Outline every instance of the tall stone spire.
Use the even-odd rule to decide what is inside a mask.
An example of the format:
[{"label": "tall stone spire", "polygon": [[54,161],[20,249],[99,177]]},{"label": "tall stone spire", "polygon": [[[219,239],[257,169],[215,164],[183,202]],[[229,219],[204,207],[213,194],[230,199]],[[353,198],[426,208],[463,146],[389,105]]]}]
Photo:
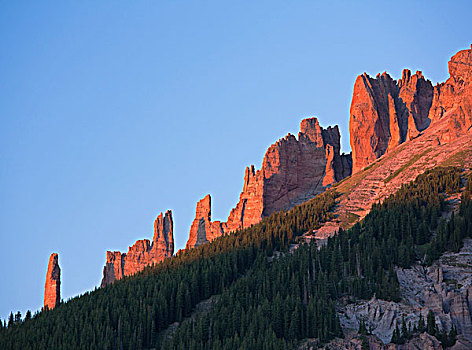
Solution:
[{"label": "tall stone spire", "polygon": [[61,299],[60,292],[60,269],[58,261],[58,253],[52,253],[49,259],[48,269],[47,272],[45,285],[44,306],[52,309],[59,303]]}]

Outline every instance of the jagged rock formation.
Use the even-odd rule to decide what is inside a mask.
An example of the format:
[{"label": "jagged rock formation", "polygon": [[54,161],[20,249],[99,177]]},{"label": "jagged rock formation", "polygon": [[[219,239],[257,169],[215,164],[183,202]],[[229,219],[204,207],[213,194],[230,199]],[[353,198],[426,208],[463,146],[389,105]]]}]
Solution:
[{"label": "jagged rock formation", "polygon": [[107,251],[107,262],[103,269],[103,278],[100,286],[103,287],[126,276],[131,275],[141,270],[148,265],[161,262],[164,258],[172,256],[174,251],[173,224],[172,213],[170,210],[165,213],[165,217],[161,212],[154,222],[154,234],[152,243],[147,239],[137,241],[134,245],[130,247],[127,253],[122,253],[118,251]]},{"label": "jagged rock formation", "polygon": [[44,304],[45,308],[53,309],[61,300],[60,289],[60,283],[61,285],[60,276],[61,270],[58,261],[58,253],[52,253],[49,259],[48,267],[46,277],[45,287]]},{"label": "jagged rock formation", "polygon": [[379,74],[373,79],[365,73],[356,78],[350,112],[350,123],[349,128],[353,162],[352,172],[356,173],[386,153],[392,150],[401,144],[416,137],[430,125],[431,121],[436,121],[444,117],[449,117],[448,127],[441,136],[440,140],[449,140],[470,129],[472,122],[472,87],[471,83],[472,61],[472,49],[461,51],[452,57],[449,63],[449,69],[450,77],[446,82],[433,87],[430,81],[424,79],[421,72],[417,71],[413,76],[409,70],[403,70],[402,78],[397,81],[393,80],[387,73]]},{"label": "jagged rock formation", "polygon": [[328,186],[350,175],[352,166],[352,160],[351,155],[340,154],[340,135],[338,126],[323,129],[316,118],[302,119],[298,139],[293,135],[289,134],[269,147],[264,157],[261,169],[256,171],[254,164],[246,168],[245,172],[243,189],[236,207],[232,209],[226,222],[211,222],[211,199],[209,195],[197,203],[196,216],[191,227],[187,248],[194,247],[220,236],[225,232],[229,232],[248,227],[259,222],[262,218],[280,210],[288,209],[309,199],[320,193]]},{"label": "jagged rock formation", "polygon": [[228,217],[224,230],[228,232],[247,227],[259,222],[262,218],[280,210],[288,209],[309,199],[321,192],[329,185],[351,174],[351,155],[340,155],[340,134],[337,126],[324,129],[320,126],[316,118],[302,120],[298,139],[293,135],[289,134],[269,147],[264,157],[261,169],[256,171],[254,166],[246,168],[243,189],[239,201]]},{"label": "jagged rock formation", "polygon": [[[372,204],[380,201],[397,191],[401,185],[413,180],[420,174],[429,169],[443,165],[452,165],[468,168],[472,168],[472,113],[470,108],[472,92],[472,78],[470,62],[472,53],[472,49],[461,51],[452,57],[449,66],[451,76],[445,83],[437,85],[434,89],[433,101],[426,120],[424,117],[412,119],[430,124],[415,137],[402,143],[391,149],[377,159],[375,154],[371,152],[372,158],[372,163],[362,163],[370,165],[359,171],[359,164],[365,160],[358,155],[361,148],[354,149],[361,144],[353,145],[353,164],[357,156],[357,172],[336,187],[336,191],[340,193],[339,202],[333,213],[336,219],[328,222],[314,232],[314,236],[318,238],[325,238],[333,234],[341,227],[346,229],[366,215],[370,210]],[[377,136],[373,134],[373,129],[360,131],[358,122],[354,120],[351,112],[351,122],[358,126],[350,126],[351,134],[351,146],[354,140],[361,139],[362,132],[367,135],[372,131],[370,138],[376,140]],[[366,103],[363,108],[361,104],[354,103],[355,100],[360,101],[360,97],[355,94],[351,108],[356,105],[357,116],[365,116],[374,110],[376,116],[380,116],[372,104]],[[405,86],[404,81],[413,81],[406,71],[400,82],[400,86]],[[425,116],[424,109],[417,108],[415,113]],[[418,100],[418,93],[412,101]],[[443,111],[439,115],[434,111]],[[377,83],[383,78],[377,78]],[[416,86],[421,78],[417,79]],[[410,130],[410,135],[415,130]],[[388,146],[388,141],[383,144]]]},{"label": "jagged rock formation", "polygon": [[211,197],[209,194],[206,196],[197,203],[196,211],[196,215],[191,227],[189,238],[185,248],[191,248],[209,242],[218,237],[222,235],[224,231],[224,224],[219,221],[211,222]]},{"label": "jagged rock formation", "polygon": [[[350,183],[357,182],[353,193],[342,198],[340,207],[340,223],[330,222],[317,232],[318,236],[328,236],[354,219],[352,215],[362,218],[369,210],[372,202],[384,198],[396,190],[398,184],[414,177],[425,170],[439,164],[456,153],[455,146],[464,151],[470,141],[464,134],[472,129],[472,49],[461,51],[452,57],[449,63],[450,78],[446,82],[433,87],[430,81],[425,79],[419,70],[413,75],[409,69],[403,70],[402,78],[397,81],[392,79],[387,73],[371,78],[365,73],[358,77],[355,84],[350,113],[350,141],[353,155],[340,155],[340,137],[338,127],[321,128],[316,118],[302,120],[298,138],[289,134],[271,146],[266,152],[261,169],[256,171],[253,165],[245,169],[243,190],[236,206],[231,212],[226,223],[219,223],[215,231],[229,232],[250,226],[274,212],[290,208],[311,198],[322,191],[328,186],[354,173],[358,173],[384,155],[389,155],[392,163],[384,162],[380,170],[363,174],[371,179],[354,179]],[[197,245],[194,224],[191,239]],[[397,179],[380,182],[384,179],[398,175]],[[409,140],[409,149],[399,147]],[[416,162],[423,166],[411,167]],[[444,148],[436,147],[448,143]],[[213,234],[206,228],[206,234]],[[357,186],[359,182],[367,186]],[[430,157],[425,156],[430,152]]]},{"label": "jagged rock formation", "polygon": [[374,79],[365,73],[356,78],[350,112],[350,139],[353,161],[353,173],[357,172],[374,161],[382,155],[407,140],[415,137],[429,125],[428,113],[432,103],[433,93],[433,87],[430,81],[425,79],[419,71],[412,76],[410,70],[403,70],[402,79],[397,82],[390,77],[387,73],[379,74]]}]

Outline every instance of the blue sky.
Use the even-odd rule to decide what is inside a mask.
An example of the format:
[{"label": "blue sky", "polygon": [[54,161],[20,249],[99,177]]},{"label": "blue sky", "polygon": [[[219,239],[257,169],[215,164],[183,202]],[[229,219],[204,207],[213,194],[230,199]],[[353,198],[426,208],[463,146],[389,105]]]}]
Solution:
[{"label": "blue sky", "polygon": [[266,148],[288,132],[297,133],[301,118],[316,115],[323,126],[338,124],[341,128],[343,150],[349,152],[348,128],[349,108],[355,77],[365,71],[372,75],[385,70],[398,79],[403,68],[421,71],[435,83],[447,79],[447,61],[457,50],[469,48],[472,41],[470,22],[471,6],[466,2],[415,1],[376,2],[262,1],[252,2],[184,1],[16,2],[0,3],[0,190],[0,318],[6,318],[11,311],[37,310],[42,306],[47,262],[51,252],[58,252],[62,273],[62,296],[66,299],[92,289],[100,283],[107,250],[125,250],[139,238],[152,238],[153,221],[160,211],[173,210],[177,248],[184,247],[198,200],[208,193],[212,194],[213,218],[225,220],[238,199],[246,166],[253,163],[259,168]]}]

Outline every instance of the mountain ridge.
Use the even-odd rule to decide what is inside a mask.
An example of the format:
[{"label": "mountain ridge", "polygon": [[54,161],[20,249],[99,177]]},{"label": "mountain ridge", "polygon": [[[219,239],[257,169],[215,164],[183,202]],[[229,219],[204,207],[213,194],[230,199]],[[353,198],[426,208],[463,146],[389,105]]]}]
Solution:
[{"label": "mountain ridge", "polygon": [[[306,238],[324,239],[333,234],[341,227],[347,228],[365,216],[374,202],[380,201],[393,192],[398,185],[412,180],[423,171],[445,162],[461,153],[463,164],[471,164],[472,88],[472,76],[469,71],[472,64],[472,49],[462,50],[452,56],[448,64],[450,76],[447,80],[434,86],[419,70],[414,74],[404,68],[401,79],[395,80],[385,72],[372,78],[366,73],[359,75],[355,81],[351,103],[349,128],[352,153],[340,154],[340,135],[338,126],[322,128],[316,117],[301,120],[298,137],[290,134],[280,139],[269,147],[264,156],[261,168],[257,171],[253,165],[246,167],[242,192],[236,205],[231,211],[226,222],[211,221],[211,199],[208,195],[197,203],[196,214],[190,230],[186,248],[191,248],[210,241],[224,234],[249,227],[276,211],[289,209],[315,196],[333,185],[343,193],[335,212],[337,218],[326,223]],[[102,286],[113,281],[113,276],[123,276],[122,265],[124,260],[119,252],[107,252],[107,259]],[[137,257],[129,273],[134,273],[159,260],[142,259]],[[135,246],[139,256],[143,255],[148,249],[144,241]],[[172,256],[174,250],[166,252],[165,257]],[[347,177],[343,184],[335,184]]]}]

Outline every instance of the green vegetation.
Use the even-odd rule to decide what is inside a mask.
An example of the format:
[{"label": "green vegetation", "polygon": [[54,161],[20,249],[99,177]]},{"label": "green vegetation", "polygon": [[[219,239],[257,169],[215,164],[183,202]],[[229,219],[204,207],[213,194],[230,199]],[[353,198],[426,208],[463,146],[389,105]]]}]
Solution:
[{"label": "green vegetation", "polygon": [[349,228],[353,224],[359,220],[359,215],[350,212],[346,212],[341,214],[341,226],[344,230],[345,229]]},{"label": "green vegetation", "polygon": [[428,246],[426,252],[426,257],[425,261],[429,266],[434,260],[438,259],[441,254],[446,251],[458,252],[463,247],[463,238],[472,236],[472,226],[471,222],[472,214],[472,175],[469,175],[467,182],[466,188],[461,197],[461,206],[460,204],[458,215],[455,215],[453,211],[450,218],[447,222],[443,217],[441,219],[437,229],[436,235]]},{"label": "green vegetation", "polygon": [[465,161],[468,157],[470,157],[472,153],[472,149],[466,149],[456,153],[452,156],[443,161],[440,165],[445,167],[446,166],[457,166],[464,167]]},{"label": "green vegetation", "polygon": [[[451,167],[428,171],[387,199],[384,203],[375,205],[365,219],[346,231],[342,230],[320,248],[314,243],[301,245],[292,252],[288,251],[296,237],[314,229],[333,216],[330,211],[335,204],[336,193],[331,190],[287,212],[275,213],[255,226],[219,238],[211,243],[182,253],[134,276],[118,281],[112,285],[70,300],[50,311],[45,310],[24,321],[12,319],[8,326],[0,326],[0,349],[54,349],[87,348],[114,349],[223,349],[246,348],[280,349],[295,348],[303,338],[317,338],[321,344],[343,334],[334,307],[341,297],[369,299],[375,294],[378,298],[396,301],[400,299],[399,286],[394,266],[408,267],[418,258],[415,245],[428,245],[428,256],[432,257],[443,249],[458,249],[465,235],[470,235],[471,221],[470,180],[464,194],[460,210],[445,226],[453,225],[452,233],[444,238],[454,237],[451,244],[441,245],[442,235],[436,235],[430,243],[446,205],[442,193],[454,193],[460,190],[460,171]],[[197,304],[218,294],[208,312],[189,317]],[[462,235],[454,235],[456,226],[466,229]],[[397,337],[412,333],[409,326],[405,332],[398,330]]]}]

